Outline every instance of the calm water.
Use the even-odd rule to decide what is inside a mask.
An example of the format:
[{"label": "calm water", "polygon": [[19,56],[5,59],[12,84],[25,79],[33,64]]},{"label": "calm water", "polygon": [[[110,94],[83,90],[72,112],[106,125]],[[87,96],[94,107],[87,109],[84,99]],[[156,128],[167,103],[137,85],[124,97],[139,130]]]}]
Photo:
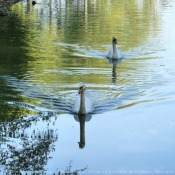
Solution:
[{"label": "calm water", "polygon": [[[13,171],[30,174],[35,171],[43,171],[47,174],[52,174],[59,171],[63,172],[67,171],[82,170],[84,174],[174,174],[175,148],[174,134],[175,130],[175,89],[175,50],[174,46],[175,36],[174,30],[175,26],[175,0],[132,0],[128,1],[124,0],[73,0],[67,1],[63,0],[37,1],[40,3],[32,6],[30,1],[16,4],[9,9],[10,15],[6,17],[0,18],[0,83],[1,109],[0,113],[1,127],[0,144],[1,142],[0,157],[1,173]],[[92,115],[82,116],[75,116],[70,112],[74,100],[78,95],[78,87],[85,83],[87,87],[87,95],[93,103],[95,110]],[[123,59],[118,61],[107,60],[106,55],[112,47],[112,36],[118,36],[118,46],[123,52]],[[85,147],[81,150],[77,142],[85,142]]]}]

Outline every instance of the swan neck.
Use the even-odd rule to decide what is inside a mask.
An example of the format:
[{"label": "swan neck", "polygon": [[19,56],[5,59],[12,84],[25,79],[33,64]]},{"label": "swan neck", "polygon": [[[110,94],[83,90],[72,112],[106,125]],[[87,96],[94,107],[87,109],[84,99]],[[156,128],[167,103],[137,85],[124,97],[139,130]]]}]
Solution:
[{"label": "swan neck", "polygon": [[85,103],[85,97],[86,91],[85,88],[81,94],[80,103],[79,115],[80,114],[86,114]]},{"label": "swan neck", "polygon": [[116,45],[113,41],[113,57],[118,58],[117,49]]}]

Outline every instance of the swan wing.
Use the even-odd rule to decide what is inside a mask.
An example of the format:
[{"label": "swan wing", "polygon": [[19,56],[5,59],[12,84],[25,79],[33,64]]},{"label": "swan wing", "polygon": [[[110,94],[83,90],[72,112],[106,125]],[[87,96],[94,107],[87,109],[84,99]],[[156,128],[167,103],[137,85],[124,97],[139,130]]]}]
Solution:
[{"label": "swan wing", "polygon": [[72,108],[72,112],[74,113],[78,113],[80,108],[80,97],[77,97],[74,102]]},{"label": "swan wing", "polygon": [[117,49],[117,51],[118,59],[124,58],[123,57],[122,53],[120,49]]},{"label": "swan wing", "polygon": [[[86,96],[85,99],[85,105],[86,113],[90,113],[94,111],[94,108],[90,99]],[[77,97],[74,102],[72,108],[72,112],[75,113],[79,113],[80,107],[80,99],[82,98],[78,97]]]},{"label": "swan wing", "polygon": [[110,50],[107,55],[107,58],[110,59],[113,57],[113,50]]},{"label": "swan wing", "polygon": [[89,99],[86,95],[85,102],[86,113],[90,113],[94,111],[94,108],[90,99]]},{"label": "swan wing", "polygon": [[[107,58],[110,59],[116,59],[114,56],[113,54],[113,50],[110,50],[107,55]],[[117,59],[119,59],[123,58],[123,57],[122,53],[120,49],[117,49],[117,54],[118,58]]]}]

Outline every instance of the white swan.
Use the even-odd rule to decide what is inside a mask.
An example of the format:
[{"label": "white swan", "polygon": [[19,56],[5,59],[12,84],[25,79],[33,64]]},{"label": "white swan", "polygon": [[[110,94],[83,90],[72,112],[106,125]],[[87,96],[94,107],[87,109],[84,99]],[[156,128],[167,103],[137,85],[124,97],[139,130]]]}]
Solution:
[{"label": "white swan", "polygon": [[86,96],[86,86],[84,85],[80,87],[79,90],[80,97],[79,97],[76,99],[75,100],[73,105],[72,110],[73,113],[84,114],[90,113],[94,111],[94,108],[89,98],[87,97]]},{"label": "white swan", "polygon": [[108,55],[107,53],[107,58],[112,59],[119,59],[123,58],[121,50],[116,48],[117,40],[117,38],[115,37],[113,37],[112,40],[113,49],[109,51]]}]

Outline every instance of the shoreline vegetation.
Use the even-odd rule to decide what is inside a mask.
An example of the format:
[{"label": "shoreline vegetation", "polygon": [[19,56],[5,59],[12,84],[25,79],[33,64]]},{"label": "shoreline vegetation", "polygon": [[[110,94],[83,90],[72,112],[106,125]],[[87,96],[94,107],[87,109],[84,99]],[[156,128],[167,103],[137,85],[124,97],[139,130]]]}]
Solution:
[{"label": "shoreline vegetation", "polygon": [[21,0],[0,0],[0,16],[6,16],[10,13],[4,11],[4,9],[9,7],[17,3],[23,1]]}]

